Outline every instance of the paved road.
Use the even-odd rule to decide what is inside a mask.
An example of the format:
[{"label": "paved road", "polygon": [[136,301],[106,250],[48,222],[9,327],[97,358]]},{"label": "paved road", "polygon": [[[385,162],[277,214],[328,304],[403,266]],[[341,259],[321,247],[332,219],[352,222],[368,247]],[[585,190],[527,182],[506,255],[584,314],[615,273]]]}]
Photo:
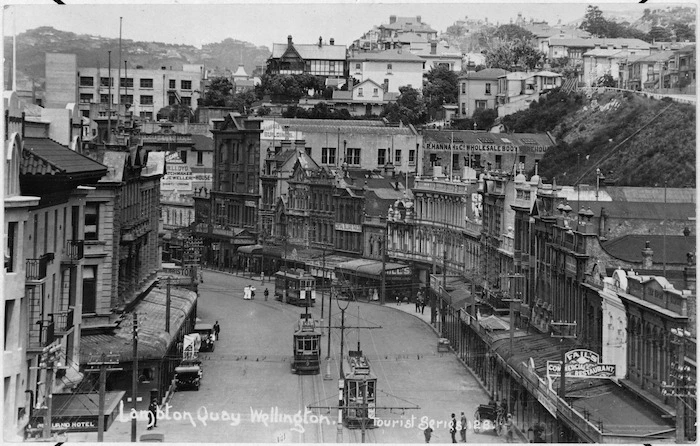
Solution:
[{"label": "paved road", "polygon": [[[178,391],[166,407],[167,418],[159,420],[158,427],[150,432],[165,433],[165,442],[288,443],[335,443],[338,436],[337,409],[306,409],[307,406],[338,406],[338,363],[341,331],[333,328],[330,367],[332,380],[323,379],[329,362],[324,360],[321,375],[299,376],[291,373],[292,341],[293,328],[303,309],[274,300],[263,301],[263,289],[268,286],[272,296],[274,285],[223,273],[206,271],[200,290],[198,317],[207,322],[219,321],[222,331],[214,352],[202,354],[204,375],[200,391]],[[419,407],[419,409],[377,409],[378,427],[366,431],[366,443],[424,443],[422,429],[431,422],[434,430],[432,443],[451,443],[447,425],[450,413],[464,411],[470,421],[478,405],[489,398],[469,373],[451,353],[436,353],[437,336],[430,326],[413,314],[413,306],[381,306],[363,303],[350,303],[346,311],[345,326],[374,326],[380,329],[345,329],[345,353],[359,343],[378,379],[377,405],[388,407]],[[129,441],[130,423],[116,420],[105,435],[105,441]],[[474,434],[470,429],[467,434],[467,442],[492,443],[503,442],[503,438],[488,434]],[[360,443],[361,430],[341,428],[343,442]],[[251,283],[257,288],[255,301],[242,300],[242,288]],[[68,441],[94,441],[96,434],[75,434]],[[340,326],[340,311],[334,301],[332,326]],[[319,302],[310,310],[316,320],[321,319]],[[326,356],[327,336],[322,337],[323,356]],[[146,433],[145,423],[140,423],[138,435]],[[327,299],[324,306],[327,314]]]}]

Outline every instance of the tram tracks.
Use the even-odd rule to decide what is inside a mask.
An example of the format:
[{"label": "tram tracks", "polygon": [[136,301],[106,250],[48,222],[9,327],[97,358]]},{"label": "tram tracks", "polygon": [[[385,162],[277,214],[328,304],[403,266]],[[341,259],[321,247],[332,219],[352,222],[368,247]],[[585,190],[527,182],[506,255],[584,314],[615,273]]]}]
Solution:
[{"label": "tram tracks", "polygon": [[[317,404],[321,401],[320,397],[318,380],[321,378],[321,374],[310,375],[300,374],[298,377],[298,394],[299,408],[300,412],[306,421],[310,421],[303,425],[300,434],[300,441],[303,443],[324,443],[323,430],[324,423],[319,413],[320,409],[307,409],[307,406]],[[318,416],[314,417],[310,417],[306,420],[306,416],[307,410]]]}]

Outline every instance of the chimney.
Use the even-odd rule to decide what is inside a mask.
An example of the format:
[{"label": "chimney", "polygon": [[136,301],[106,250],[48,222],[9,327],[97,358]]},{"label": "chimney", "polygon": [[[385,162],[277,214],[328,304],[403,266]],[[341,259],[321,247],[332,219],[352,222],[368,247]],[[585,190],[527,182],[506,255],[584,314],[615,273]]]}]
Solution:
[{"label": "chimney", "polygon": [[322,38],[320,35],[318,41],[318,46],[321,47],[322,47]]},{"label": "chimney", "polygon": [[388,23],[392,24],[396,22],[396,17],[395,15],[391,15],[390,18],[390,22]]},{"label": "chimney", "polygon": [[292,39],[292,35],[288,35],[288,39],[287,37],[288,42],[288,46],[291,46],[293,44]]},{"label": "chimney", "polygon": [[436,54],[437,42],[431,42],[431,47],[430,54]]},{"label": "chimney", "polygon": [[653,265],[653,251],[650,247],[650,242],[646,240],[645,247],[642,251],[642,268],[645,269],[651,269]]},{"label": "chimney", "polygon": [[334,38],[331,38],[330,41],[330,45],[333,46],[334,44]]},{"label": "chimney", "polygon": [[416,16],[416,19],[417,23],[422,23],[421,20],[422,19],[421,16]]}]

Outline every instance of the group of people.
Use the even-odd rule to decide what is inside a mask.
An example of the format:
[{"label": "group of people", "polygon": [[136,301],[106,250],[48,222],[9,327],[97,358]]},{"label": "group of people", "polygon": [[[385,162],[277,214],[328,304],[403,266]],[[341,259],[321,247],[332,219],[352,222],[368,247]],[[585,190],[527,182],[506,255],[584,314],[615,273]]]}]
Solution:
[{"label": "group of people", "polygon": [[[449,430],[452,442],[453,443],[458,443],[457,436],[458,431],[460,438],[459,442],[467,443],[466,432],[469,425],[464,412],[461,412],[461,416],[459,420],[456,418],[456,414],[452,412],[449,424]],[[499,413],[506,414],[502,426],[505,430],[506,440],[509,444],[514,441],[514,432],[513,419],[511,414],[507,412],[507,402],[503,399],[498,406],[492,398],[489,402],[490,405],[496,406]],[[424,430],[425,442],[429,443],[433,434],[433,429],[429,426]]]},{"label": "group of people", "polygon": [[425,309],[426,303],[425,297],[422,291],[419,290],[416,297],[415,304],[415,312],[418,313],[423,314]]}]

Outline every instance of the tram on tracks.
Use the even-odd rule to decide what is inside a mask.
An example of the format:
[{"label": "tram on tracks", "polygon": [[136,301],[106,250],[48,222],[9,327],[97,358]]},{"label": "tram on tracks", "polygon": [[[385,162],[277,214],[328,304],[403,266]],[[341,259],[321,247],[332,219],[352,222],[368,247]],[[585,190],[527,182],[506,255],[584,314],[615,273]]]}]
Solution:
[{"label": "tram on tracks", "polygon": [[310,313],[301,314],[293,336],[293,353],[292,372],[299,374],[316,374],[320,373],[321,361],[321,331],[317,329],[315,322]]},{"label": "tram on tracks", "polygon": [[316,298],[316,284],[314,276],[302,269],[294,269],[296,270],[278,271],[275,275],[275,297],[280,301],[300,306],[314,306]]},{"label": "tram on tracks", "polygon": [[376,375],[372,373],[369,361],[363,354],[361,350],[349,352],[348,357],[344,360],[343,417],[343,421],[346,426],[350,428],[357,428],[362,427],[363,423],[365,428],[373,428],[375,424],[376,412],[376,397],[377,379]]}]

